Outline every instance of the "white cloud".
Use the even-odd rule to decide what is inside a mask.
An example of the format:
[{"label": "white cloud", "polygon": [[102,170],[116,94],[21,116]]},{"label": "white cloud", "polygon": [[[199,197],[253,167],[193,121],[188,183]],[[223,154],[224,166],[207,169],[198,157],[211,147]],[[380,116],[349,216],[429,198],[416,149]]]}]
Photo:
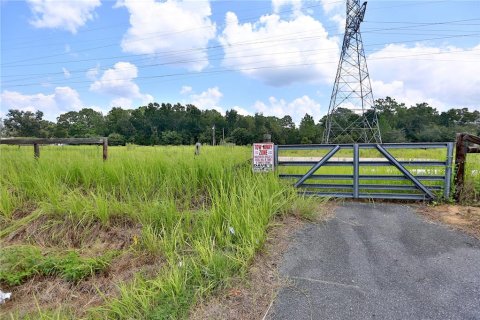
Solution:
[{"label": "white cloud", "polygon": [[332,82],[335,75],[336,65],[332,61],[338,60],[339,48],[336,38],[330,38],[321,23],[310,16],[301,14],[290,20],[283,20],[276,14],[262,16],[258,22],[252,23],[239,24],[237,16],[229,11],[226,16],[228,23],[219,38],[224,50],[224,56],[223,65],[271,85],[278,86],[288,85],[297,82]]},{"label": "white cloud", "polygon": [[339,32],[343,32],[345,28],[346,12],[346,1],[320,0],[323,10],[330,20],[336,24]]},{"label": "white cloud", "polygon": [[205,91],[198,94],[195,92],[191,86],[183,86],[180,91],[181,94],[187,96],[186,100],[182,103],[195,105],[198,108],[203,110],[210,109],[214,109],[222,114],[226,113],[224,109],[218,105],[220,100],[223,96],[223,94],[217,86],[209,88]]},{"label": "white cloud", "polygon": [[34,19],[29,22],[37,28],[58,28],[66,30],[72,33],[76,33],[79,27],[83,26],[88,20],[91,20],[95,17],[93,13],[96,7],[100,6],[100,0],[83,0],[67,1],[45,0],[28,0],[31,10],[34,15]]},{"label": "white cloud", "polygon": [[291,6],[294,13],[298,14],[301,9],[302,5],[302,0],[272,0],[272,6],[275,13],[279,13],[282,8],[282,7],[286,7]]},{"label": "white cloud", "polygon": [[131,108],[133,104],[133,101],[130,99],[122,97],[118,98],[116,98],[112,100],[110,104],[112,107],[116,107]]},{"label": "white cloud", "polygon": [[100,79],[96,80],[90,87],[91,91],[97,92],[113,96],[115,97],[111,104],[117,106],[119,102],[128,103],[125,107],[132,107],[133,100],[140,100],[143,105],[154,100],[152,96],[148,94],[141,93],[138,85],[133,81],[138,75],[138,71],[136,66],[128,62],[117,62],[114,67],[105,71]]},{"label": "white cloud", "polygon": [[138,54],[151,54],[155,55],[164,62],[181,65],[191,70],[199,71],[208,66],[208,60],[206,47],[209,41],[215,37],[216,31],[216,25],[210,20],[211,12],[209,0],[187,1],[179,1],[171,0],[163,2],[157,2],[153,0],[119,0],[116,7],[126,7],[130,14],[130,27],[124,36],[121,44],[123,51]]},{"label": "white cloud", "polygon": [[194,105],[200,109],[214,109],[222,113],[223,113],[223,109],[217,105],[223,96],[218,87],[212,87],[203,92],[199,94],[191,94],[189,98],[190,99],[190,103]]},{"label": "white cloud", "polygon": [[71,72],[70,74],[69,70],[64,67],[62,67],[62,70],[64,74],[64,77],[67,79],[71,77]]},{"label": "white cloud", "polygon": [[340,32],[344,32],[346,23],[346,18],[345,13],[338,13],[333,15],[328,19],[334,22],[337,26],[338,31]]},{"label": "white cloud", "polygon": [[249,111],[241,107],[237,106],[236,106],[231,109],[234,109],[239,114],[245,116],[251,115],[253,114]]},{"label": "white cloud", "polygon": [[321,110],[320,104],[315,101],[308,96],[305,95],[287,103],[284,99],[278,99],[272,96],[268,100],[268,104],[261,101],[256,101],[253,107],[256,111],[265,115],[266,116],[284,117],[286,115],[290,115],[293,121],[298,125],[306,113],[312,116],[317,122],[326,112],[326,110]]},{"label": "white cloud", "polygon": [[382,49],[369,55],[368,60],[374,95],[378,98],[382,98],[388,95],[406,103],[411,104],[427,102],[442,110],[452,107],[469,107],[480,108],[478,104],[480,100],[480,65],[479,60],[480,45],[470,49],[464,49],[453,47],[431,47],[418,44],[412,48],[404,45],[389,45]]},{"label": "white cloud", "polygon": [[49,94],[40,93],[28,95],[29,94],[23,94],[19,92],[4,90],[0,96],[0,100],[2,107],[2,111],[5,111],[9,109],[17,109],[25,111],[34,111],[39,110],[43,111],[46,119],[53,120],[61,113],[74,110],[78,110],[84,106],[77,91],[69,87],[56,87],[53,93]]},{"label": "white cloud", "polygon": [[325,0],[324,0],[320,0],[323,9],[326,14],[332,13],[333,11],[337,11],[341,9],[345,9],[345,7],[346,1]]},{"label": "white cloud", "polygon": [[87,80],[88,79],[93,81],[96,80],[99,73],[100,66],[98,64],[96,67],[89,69],[86,73]]},{"label": "white cloud", "polygon": [[181,91],[180,89],[180,94],[186,94],[192,92],[192,87],[190,86],[182,86]]}]

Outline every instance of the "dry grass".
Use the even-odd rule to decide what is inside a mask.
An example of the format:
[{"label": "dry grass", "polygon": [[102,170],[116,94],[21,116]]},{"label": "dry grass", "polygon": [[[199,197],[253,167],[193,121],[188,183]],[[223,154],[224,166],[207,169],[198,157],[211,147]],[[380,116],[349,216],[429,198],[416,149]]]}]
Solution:
[{"label": "dry grass", "polygon": [[164,262],[160,256],[142,253],[135,249],[136,243],[141,236],[141,226],[125,219],[113,219],[109,225],[104,225],[94,222],[83,224],[68,218],[63,220],[57,219],[44,215],[19,228],[3,239],[2,245],[9,246],[30,244],[35,245],[45,251],[77,250],[83,256],[89,256],[93,257],[109,250],[117,250],[123,252],[111,261],[110,266],[103,272],[87,279],[76,283],[54,276],[35,276],[21,285],[11,287],[3,285],[2,290],[12,292],[12,298],[0,309],[0,318],[10,314],[17,318],[21,319],[31,314],[35,314],[44,310],[56,310],[63,316],[69,315],[73,318],[83,317],[89,308],[101,306],[108,299],[118,296],[118,283],[133,281],[135,276],[142,275],[148,278],[155,276]]},{"label": "dry grass", "polygon": [[[293,212],[292,215],[277,217],[268,231],[267,238],[264,248],[256,255],[245,278],[236,278],[229,287],[219,292],[206,301],[199,301],[190,314],[190,319],[195,320],[218,319],[242,319],[247,320],[262,319],[271,305],[279,289],[290,284],[288,280],[281,277],[278,271],[278,267],[295,233],[305,225],[306,221],[301,212]],[[334,206],[333,202],[325,203],[317,198],[313,209],[317,214],[309,219],[318,222],[327,218],[331,213]]]},{"label": "dry grass", "polygon": [[241,278],[235,279],[230,287],[217,293],[216,295],[206,301],[200,301],[192,311],[190,318],[194,320],[209,319],[261,319],[268,308],[276,293],[284,284],[278,272],[277,268],[283,253],[287,249],[290,238],[305,222],[295,216],[286,216],[276,220],[273,226],[269,231],[265,247],[254,259],[250,268],[245,278]]},{"label": "dry grass", "polygon": [[102,305],[104,300],[118,295],[118,283],[131,281],[138,274],[142,274],[146,277],[153,277],[161,266],[162,262],[160,258],[132,252],[126,252],[113,260],[109,268],[104,272],[77,283],[73,283],[57,277],[49,277],[37,276],[20,285],[13,288],[1,288],[4,290],[13,292],[12,297],[0,310],[0,318],[7,317],[10,313],[21,319],[27,316],[38,312],[38,305],[44,310],[58,310],[63,315],[69,314],[75,318],[84,316],[88,309]]},{"label": "dry grass", "polygon": [[3,239],[5,245],[22,244],[34,244],[44,248],[50,248],[52,247],[70,249],[87,249],[99,251],[112,250],[121,250],[129,248],[141,235],[141,225],[130,220],[117,218],[111,220],[110,225],[103,225],[95,221],[84,223],[80,223],[70,218],[62,219],[54,218],[44,215],[15,230]]}]

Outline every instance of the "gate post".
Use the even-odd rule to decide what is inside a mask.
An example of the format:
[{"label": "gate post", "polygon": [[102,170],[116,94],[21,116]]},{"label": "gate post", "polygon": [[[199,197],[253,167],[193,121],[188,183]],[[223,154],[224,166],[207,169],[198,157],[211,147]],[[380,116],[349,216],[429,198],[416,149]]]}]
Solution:
[{"label": "gate post", "polygon": [[356,200],[359,196],[359,145],[354,143],[353,148],[353,196]]},{"label": "gate post", "polygon": [[274,147],[274,167],[277,172],[278,164],[278,145],[275,144]]},{"label": "gate post", "polygon": [[456,201],[460,201],[462,190],[464,186],[465,168],[466,152],[466,148],[464,140],[464,134],[459,132],[456,136],[455,169],[455,194],[454,196]]},{"label": "gate post", "polygon": [[445,199],[449,199],[450,195],[452,172],[453,148],[453,144],[454,143],[451,142],[447,143],[447,160],[445,172],[444,191],[444,197]]}]

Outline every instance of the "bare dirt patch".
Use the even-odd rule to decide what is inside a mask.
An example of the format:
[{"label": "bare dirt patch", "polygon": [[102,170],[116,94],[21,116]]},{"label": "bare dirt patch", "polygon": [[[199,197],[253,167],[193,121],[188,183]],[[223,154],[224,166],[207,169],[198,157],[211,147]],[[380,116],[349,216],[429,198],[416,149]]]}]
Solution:
[{"label": "bare dirt patch", "polygon": [[34,277],[25,283],[11,288],[5,287],[1,289],[12,293],[12,299],[7,301],[0,309],[0,318],[7,317],[11,314],[20,319],[25,315],[36,312],[39,308],[43,311],[48,310],[67,310],[77,317],[83,316],[88,308],[99,306],[104,302],[105,298],[110,298],[118,295],[118,285],[132,280],[135,274],[140,273],[148,277],[153,277],[161,267],[162,261],[160,258],[132,252],[125,252],[113,260],[109,268],[104,272],[89,278],[76,284],[56,277]]},{"label": "bare dirt patch", "polygon": [[480,239],[480,207],[452,205],[441,205],[439,206],[431,206],[419,207],[418,211],[431,219],[445,223],[455,228],[460,229]]},{"label": "bare dirt patch", "polygon": [[105,270],[77,283],[65,280],[57,276],[34,276],[24,283],[16,286],[10,286],[0,283],[2,291],[12,292],[12,298],[0,307],[0,319],[14,317],[20,319],[26,315],[41,311],[62,309],[75,317],[82,317],[89,308],[100,306],[104,303],[105,299],[117,296],[119,292],[118,285],[132,281],[135,275],[140,273],[149,279],[157,274],[163,263],[162,257],[139,252],[134,249],[141,236],[141,225],[132,222],[125,219],[112,219],[107,225],[94,221],[83,224],[70,219],[58,220],[45,214],[16,229],[0,241],[0,246],[21,245],[25,244],[34,245],[43,251],[50,252],[74,250],[85,257],[95,257],[110,251],[119,252],[118,256],[113,259]]},{"label": "bare dirt patch", "polygon": [[[280,288],[289,285],[289,281],[281,277],[278,271],[278,266],[281,261],[283,254],[287,249],[292,237],[306,222],[296,215],[288,215],[276,219],[268,232],[267,240],[263,249],[256,255],[248,272],[245,278],[235,279],[229,288],[216,293],[216,294],[205,301],[199,301],[190,314],[190,319],[196,320],[213,319],[242,319],[246,320],[261,319],[265,316]],[[328,204],[325,208],[321,208],[321,213],[317,219],[320,220],[326,218],[328,214],[332,212],[333,204]]]},{"label": "bare dirt patch", "polygon": [[127,248],[134,242],[134,239],[139,237],[141,232],[141,225],[132,222],[124,219],[114,219],[107,225],[103,225],[95,221],[84,224],[68,219],[58,220],[44,215],[25,225],[20,227],[2,240],[7,244],[34,244],[43,247],[72,248],[95,248],[100,251],[103,250],[119,250]]}]

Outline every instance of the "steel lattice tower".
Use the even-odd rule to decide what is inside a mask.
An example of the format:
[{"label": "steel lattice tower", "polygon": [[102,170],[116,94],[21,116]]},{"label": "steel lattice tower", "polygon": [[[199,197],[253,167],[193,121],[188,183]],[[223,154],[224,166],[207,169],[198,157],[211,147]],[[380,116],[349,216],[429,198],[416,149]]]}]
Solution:
[{"label": "steel lattice tower", "polygon": [[360,25],[364,17],[367,1],[360,5],[360,0],[347,0],[346,7],[347,16],[342,50],[330,102],[323,139],[323,143],[337,143],[374,142],[381,143],[381,136],[372,91],[360,29]]}]

